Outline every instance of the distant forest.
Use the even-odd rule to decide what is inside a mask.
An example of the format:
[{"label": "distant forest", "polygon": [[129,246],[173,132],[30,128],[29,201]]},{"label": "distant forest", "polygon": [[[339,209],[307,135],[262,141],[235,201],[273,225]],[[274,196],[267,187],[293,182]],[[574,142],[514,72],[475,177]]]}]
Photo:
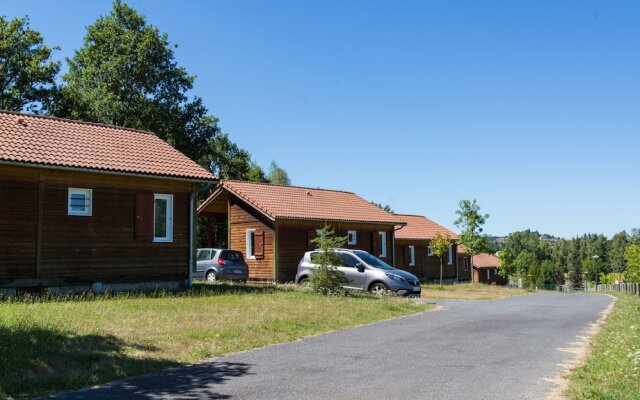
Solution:
[{"label": "distant forest", "polygon": [[564,284],[566,280],[596,282],[604,283],[627,282],[638,282],[639,261],[637,255],[640,248],[640,229],[634,229],[629,233],[623,230],[609,238],[602,234],[587,234],[569,239],[562,238],[529,230],[514,232],[505,237],[492,237],[488,239],[492,251],[497,252],[501,259],[501,274],[516,278],[522,278],[536,284]]}]

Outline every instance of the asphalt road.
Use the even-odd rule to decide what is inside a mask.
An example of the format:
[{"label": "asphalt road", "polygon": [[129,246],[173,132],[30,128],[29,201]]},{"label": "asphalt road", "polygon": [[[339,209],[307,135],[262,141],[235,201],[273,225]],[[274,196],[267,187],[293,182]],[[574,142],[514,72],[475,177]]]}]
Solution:
[{"label": "asphalt road", "polygon": [[216,359],[196,365],[172,369],[159,373],[112,383],[100,387],[62,394],[57,398],[72,399],[196,399],[361,399],[374,397],[388,399],[544,399],[554,385],[544,378],[552,377],[561,371],[560,363],[575,356],[558,349],[569,347],[590,324],[597,320],[613,299],[607,296],[578,294],[537,294],[492,301],[436,301],[444,309],[317,336]]}]

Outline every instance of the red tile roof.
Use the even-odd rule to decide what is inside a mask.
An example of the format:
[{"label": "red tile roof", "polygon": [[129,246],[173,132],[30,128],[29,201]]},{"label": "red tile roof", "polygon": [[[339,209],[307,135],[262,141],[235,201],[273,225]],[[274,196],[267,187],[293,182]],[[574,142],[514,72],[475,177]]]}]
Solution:
[{"label": "red tile roof", "polygon": [[484,253],[473,256],[473,267],[481,269],[486,268],[496,268],[500,265],[500,261],[498,257],[492,254]]},{"label": "red tile roof", "polygon": [[449,234],[450,238],[456,240],[460,237],[455,233],[445,228],[431,220],[423,216],[402,214],[396,214],[401,218],[407,222],[406,226],[397,230],[395,235],[396,239],[431,239],[438,233],[443,234]]},{"label": "red tile roof", "polygon": [[147,175],[210,181],[216,179],[213,175],[152,133],[119,127],[50,117],[46,117],[0,110],[0,163],[5,162],[33,164],[52,167],[60,167]]},{"label": "red tile roof", "polygon": [[278,185],[240,181],[225,180],[220,182],[219,189],[200,205],[198,212],[203,211],[224,189],[239,197],[272,219],[288,219],[379,223],[402,225],[405,219],[385,211],[353,193],[343,191],[291,186]]}]

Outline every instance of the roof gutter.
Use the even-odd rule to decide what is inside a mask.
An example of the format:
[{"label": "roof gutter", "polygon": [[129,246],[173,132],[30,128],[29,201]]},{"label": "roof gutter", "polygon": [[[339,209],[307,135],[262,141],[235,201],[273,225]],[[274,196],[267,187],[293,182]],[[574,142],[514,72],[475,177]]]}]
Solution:
[{"label": "roof gutter", "polygon": [[113,171],[74,167],[58,166],[54,165],[33,163],[12,161],[0,160],[0,165],[4,165],[28,167],[42,169],[81,172],[94,173],[108,175],[112,175],[133,177],[153,179],[159,179],[176,181],[182,181],[194,183],[205,184],[215,183],[219,180],[214,177],[210,180],[194,178],[178,177],[163,175],[159,175],[135,173]]}]

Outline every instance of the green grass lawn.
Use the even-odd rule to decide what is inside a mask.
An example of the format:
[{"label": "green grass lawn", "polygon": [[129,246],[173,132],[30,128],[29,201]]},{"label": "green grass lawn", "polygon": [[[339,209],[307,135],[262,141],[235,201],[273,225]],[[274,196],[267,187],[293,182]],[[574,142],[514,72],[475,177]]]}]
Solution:
[{"label": "green grass lawn", "polygon": [[591,351],[584,365],[574,370],[569,376],[569,386],[566,394],[573,399],[609,399],[613,400],[640,399],[640,297],[627,295],[619,294],[618,299],[600,332],[593,337]]},{"label": "green grass lawn", "polygon": [[504,286],[473,283],[461,283],[459,284],[448,284],[441,287],[437,284],[423,284],[422,287],[421,297],[431,299],[453,299],[476,300],[487,300],[504,298],[528,293],[525,289],[511,288]]},{"label": "green grass lawn", "polygon": [[26,396],[86,386],[146,373],[226,354],[293,340],[317,333],[340,329],[427,310],[430,306],[398,298],[374,298],[366,296],[328,297],[289,288],[257,287],[222,284],[208,285],[202,284],[189,291],[108,295],[61,298],[6,299],[0,302],[0,398]]}]

